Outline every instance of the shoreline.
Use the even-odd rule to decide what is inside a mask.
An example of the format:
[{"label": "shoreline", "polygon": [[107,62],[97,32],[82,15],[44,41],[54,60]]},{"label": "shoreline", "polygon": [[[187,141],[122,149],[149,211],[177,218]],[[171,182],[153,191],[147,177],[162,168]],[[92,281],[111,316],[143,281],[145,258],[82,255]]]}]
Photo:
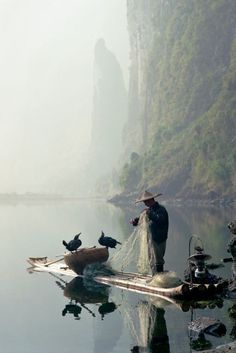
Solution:
[{"label": "shoreline", "polygon": [[[160,203],[171,205],[178,207],[185,206],[207,206],[230,207],[235,208],[236,206],[236,199],[230,197],[214,198],[174,198],[168,197],[164,199],[162,201],[160,196]],[[129,204],[134,204],[137,197],[137,195],[136,194],[132,194],[125,196],[121,194],[122,195],[116,195],[113,197],[107,200],[109,202],[117,206],[123,206]]]}]

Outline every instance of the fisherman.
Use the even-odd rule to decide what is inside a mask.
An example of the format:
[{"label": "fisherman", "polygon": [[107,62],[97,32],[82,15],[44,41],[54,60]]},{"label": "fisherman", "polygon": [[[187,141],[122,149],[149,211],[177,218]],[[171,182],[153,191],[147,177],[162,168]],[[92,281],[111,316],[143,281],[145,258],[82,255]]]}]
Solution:
[{"label": "fisherman", "polygon": [[[141,196],[135,203],[144,202],[145,206],[148,208],[143,211],[145,211],[149,221],[149,227],[152,238],[153,249],[155,254],[156,262],[156,272],[164,272],[164,262],[165,264],[164,258],[166,247],[166,239],[167,241],[169,222],[168,217],[168,213],[165,207],[158,203],[158,202],[154,199],[162,194],[158,194],[154,195],[146,190]],[[137,226],[139,222],[139,217],[130,220],[133,226]]]}]

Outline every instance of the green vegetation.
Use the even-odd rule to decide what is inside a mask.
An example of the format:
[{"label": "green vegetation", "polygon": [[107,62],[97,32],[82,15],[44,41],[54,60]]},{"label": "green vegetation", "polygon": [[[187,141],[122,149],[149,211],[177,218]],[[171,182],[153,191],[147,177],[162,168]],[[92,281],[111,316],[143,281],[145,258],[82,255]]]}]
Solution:
[{"label": "green vegetation", "polygon": [[[132,159],[126,163],[121,174],[121,183],[123,190],[133,190],[145,187],[155,187],[159,190],[164,190],[166,194],[183,197],[209,197],[236,196],[236,170],[236,65],[236,2],[232,0],[186,0],[170,1],[168,7],[158,0],[150,1],[149,14],[142,15],[143,7],[143,0],[128,10],[128,18],[133,21],[129,27],[130,35],[141,39],[140,48],[146,48],[140,53],[142,73],[142,82],[134,69],[131,79],[142,85],[142,89],[146,98],[139,99],[140,119],[143,132],[138,158]],[[141,43],[146,33],[152,34],[150,43]],[[131,50],[131,68],[132,66],[132,53],[137,53],[137,46]],[[137,29],[143,26],[143,36],[137,33]]]}]

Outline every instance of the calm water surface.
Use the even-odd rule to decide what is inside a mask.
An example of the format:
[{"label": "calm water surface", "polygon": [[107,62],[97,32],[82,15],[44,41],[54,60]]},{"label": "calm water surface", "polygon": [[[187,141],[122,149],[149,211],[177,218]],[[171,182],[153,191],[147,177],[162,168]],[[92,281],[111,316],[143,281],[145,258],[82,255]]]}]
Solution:
[{"label": "calm water surface", "polygon": [[[183,310],[178,306],[156,298],[107,287],[97,288],[86,282],[76,281],[66,277],[56,277],[47,273],[28,273],[26,259],[30,256],[43,256],[54,257],[63,253],[62,239],[70,240],[75,233],[82,232],[81,238],[84,246],[97,245],[97,240],[102,229],[106,233],[124,242],[133,231],[128,222],[129,218],[139,214],[141,208],[124,211],[104,202],[92,202],[86,201],[74,202],[36,202],[0,203],[1,259],[1,310],[0,353],[7,353],[64,353],[80,352],[85,353],[122,353],[129,352],[136,346],[140,347],[139,352],[183,353],[191,351],[187,325],[191,317],[208,316],[219,319],[226,325],[227,333],[223,337],[217,338],[207,335],[207,339],[214,346],[234,340],[232,330],[236,324],[228,315],[228,310],[235,302],[228,300],[224,302],[222,308]],[[222,257],[227,257],[226,246],[230,238],[226,223],[235,218],[235,210],[222,208],[176,208],[167,206],[170,218],[170,227],[166,258],[166,269],[175,270],[182,279],[188,255],[188,240],[193,233],[199,235],[203,239],[206,252],[212,254],[212,262],[218,262]],[[215,274],[228,278],[231,273],[231,265],[227,264],[224,268],[218,269]],[[154,335],[169,338],[155,349],[152,345]],[[71,298],[77,298],[77,303],[71,302]]]}]

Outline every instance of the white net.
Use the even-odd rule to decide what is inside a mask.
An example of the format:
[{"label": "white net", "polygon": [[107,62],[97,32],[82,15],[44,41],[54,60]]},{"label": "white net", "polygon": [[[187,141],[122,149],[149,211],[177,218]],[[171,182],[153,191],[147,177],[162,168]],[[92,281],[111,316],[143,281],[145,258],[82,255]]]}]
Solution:
[{"label": "white net", "polygon": [[152,277],[151,281],[148,282],[149,285],[161,288],[171,288],[176,287],[182,284],[182,282],[181,280],[174,271],[169,271],[160,274],[160,273]]},{"label": "white net", "polygon": [[[158,314],[158,310],[161,309],[163,313],[163,308],[164,308],[170,305],[170,303],[162,298],[156,297],[143,297],[135,296],[131,295],[128,291],[115,291],[117,292],[112,292],[113,296],[109,297],[117,303],[122,303],[117,307],[120,313],[123,320],[124,326],[128,331],[131,337],[132,337],[133,345],[139,347],[137,351],[140,353],[149,353],[154,352],[150,347],[150,343],[154,334],[155,326],[159,321],[162,332],[166,333],[165,319],[163,315]],[[160,353],[163,351],[160,348]]]},{"label": "white net", "polygon": [[136,343],[140,348],[141,353],[149,353],[148,347],[148,343],[149,333],[153,329],[154,317],[151,313],[151,307],[150,303],[146,301],[142,301],[137,304],[135,308],[131,311],[127,311],[125,317],[124,315],[125,322],[131,335]]},{"label": "white net", "polygon": [[110,264],[115,270],[120,271],[131,271],[146,275],[155,273],[155,263],[156,263],[154,251],[153,252],[152,238],[150,233],[148,217],[144,211],[140,216],[139,223],[138,227],[134,231],[121,247],[110,260]]}]

